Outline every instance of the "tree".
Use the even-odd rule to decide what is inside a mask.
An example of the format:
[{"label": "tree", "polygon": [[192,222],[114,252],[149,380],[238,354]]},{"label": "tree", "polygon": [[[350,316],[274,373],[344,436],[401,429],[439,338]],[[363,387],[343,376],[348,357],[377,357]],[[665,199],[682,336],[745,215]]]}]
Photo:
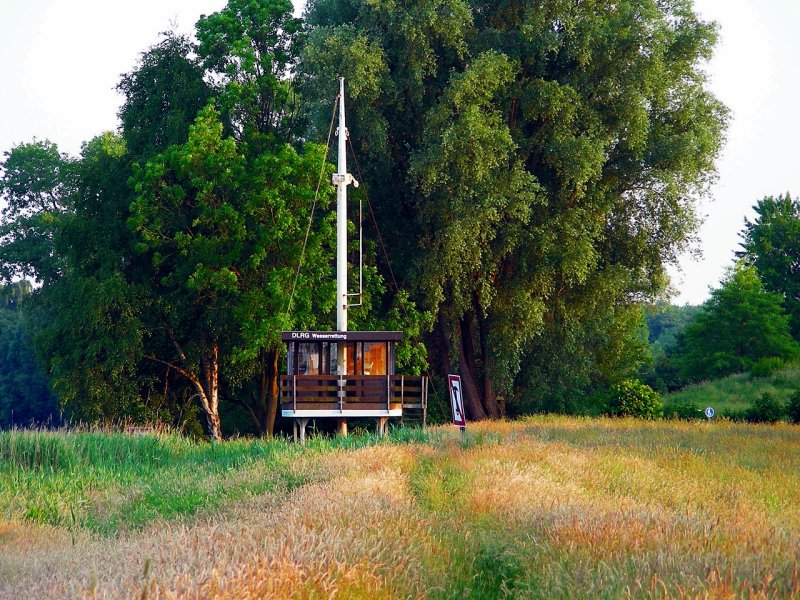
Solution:
[{"label": "tree", "polygon": [[[219,439],[220,371],[228,366],[233,382],[253,373],[254,360],[270,378],[257,402],[246,406],[264,434],[272,432],[278,402],[277,385],[280,330],[289,328],[298,317],[313,325],[309,291],[325,287],[319,277],[326,274],[325,261],[319,257],[326,236],[314,236],[306,247],[310,268],[306,269],[292,316],[288,311],[289,293],[315,194],[315,186],[326,151],[310,145],[302,156],[288,146],[249,159],[234,138],[224,136],[219,114],[212,106],[200,112],[185,144],[171,147],[148,161],[144,168],[136,169],[134,177],[136,193],[130,224],[140,235],[139,250],[147,255],[152,265],[151,285],[155,320],[151,334],[162,339],[161,347],[172,346],[169,356],[150,355],[148,359],[168,366],[191,382],[205,415],[208,434]],[[330,222],[321,221],[316,225],[330,228]],[[330,198],[330,188],[321,197]]]},{"label": "tree", "polygon": [[[665,267],[688,245],[696,228],[695,200],[708,188],[728,111],[706,90],[701,62],[709,58],[716,39],[715,27],[696,18],[690,1],[626,0],[602,8],[596,2],[420,0],[399,4],[364,0],[312,0],[308,6],[309,36],[301,60],[303,88],[317,133],[328,126],[322,115],[334,95],[336,75],[349,77],[350,135],[362,163],[379,219],[394,224],[386,236],[400,279],[411,284],[416,299],[437,316],[435,346],[441,371],[455,367],[461,372],[469,418],[502,415],[503,402],[524,379],[552,377],[536,362],[522,363],[540,347],[558,347],[560,334],[579,330],[583,314],[604,314],[657,296],[666,284]],[[601,349],[590,336],[573,338],[590,366]],[[588,377],[601,376],[588,367]]]},{"label": "tree", "polygon": [[136,159],[144,159],[175,144],[186,142],[189,127],[199,112],[210,100],[212,92],[204,79],[204,69],[193,56],[196,50],[194,44],[186,37],[166,31],[162,40],[142,54],[135,69],[122,77],[116,89],[126,97],[118,113],[128,153]]},{"label": "tree", "polygon": [[648,331],[648,340],[655,350],[665,351],[675,346],[678,336],[700,311],[700,307],[687,304],[681,306],[673,305],[663,301],[657,303],[646,312],[646,319]]},{"label": "tree", "polygon": [[70,197],[74,190],[74,160],[59,152],[57,146],[48,140],[35,141],[18,145],[4,153],[5,158],[0,164],[0,197],[5,203],[0,220],[0,245],[2,252],[0,263],[0,281],[10,282],[23,277],[31,278],[43,283],[54,281],[63,269],[55,248],[60,220],[69,207]]},{"label": "tree", "polygon": [[756,267],[764,286],[768,291],[780,294],[790,318],[790,326],[795,339],[800,341],[800,203],[788,194],[776,197],[768,196],[762,199],[753,207],[757,217],[752,221],[746,219],[744,228],[741,233],[743,250],[738,254]]},{"label": "tree", "polygon": [[143,54],[136,69],[122,77],[119,89],[126,97],[119,114],[123,127],[122,136],[105,133],[85,144],[79,161],[61,156],[50,142],[21,145],[10,152],[4,176],[4,194],[9,200],[4,229],[13,233],[3,238],[1,263],[9,277],[22,274],[35,277],[43,283],[29,303],[28,311],[36,345],[70,416],[87,421],[154,420],[164,418],[161,398],[153,390],[161,379],[160,391],[169,390],[170,374],[143,362],[144,351],[154,352],[147,320],[154,299],[149,295],[149,266],[135,251],[136,235],[127,227],[133,190],[128,186],[132,162],[146,160],[150,154],[187,139],[188,127],[211,94],[203,79],[203,70],[191,57],[193,46],[187,39],[170,34]]},{"label": "tree", "polygon": [[728,271],[719,288],[712,291],[711,296],[703,305],[702,310],[689,324],[679,339],[679,361],[681,365],[681,375],[687,382],[716,378],[735,372],[747,370],[758,359],[766,357],[796,358],[800,350],[790,335],[788,317],[783,309],[780,295],[765,291],[756,271],[752,266],[740,262]]},{"label": "tree", "polygon": [[0,428],[15,426],[28,426],[47,423],[53,425],[60,424],[59,407],[34,352],[30,329],[23,313],[20,309],[23,302],[29,297],[33,289],[27,280],[0,287]]},{"label": "tree", "polygon": [[[184,419],[188,403],[199,401],[211,437],[220,437],[220,401],[225,397],[244,407],[261,433],[272,434],[277,413],[281,330],[295,327],[314,328],[334,312],[331,217],[320,211],[312,218],[311,207],[325,208],[332,190],[327,184],[315,195],[318,178],[330,179],[323,147],[301,144],[291,128],[295,107],[289,79],[299,25],[291,16],[291,2],[232,2],[222,12],[201,19],[198,28],[202,51],[185,38],[170,34],[143,54],[135,70],[123,76],[119,89],[126,97],[120,112],[122,135],[104,134],[87,143],[75,168],[75,185],[63,202],[46,253],[35,247],[18,263],[29,270],[51,256],[59,267],[36,293],[31,309],[37,341],[55,385],[73,415],[89,421]],[[377,296],[367,300],[355,318],[367,321],[383,308],[396,318],[398,309],[409,309],[407,298],[385,306]],[[379,276],[368,268],[365,275],[369,290],[384,290]],[[414,363],[420,350],[410,345],[399,350],[401,359]],[[224,113],[210,106],[198,113],[214,92]],[[294,275],[304,246],[305,264],[296,280]]]},{"label": "tree", "polygon": [[292,83],[292,70],[296,62],[298,38],[302,22],[292,16],[293,8],[291,0],[230,0],[223,9],[209,16],[202,15],[196,26],[199,45],[197,51],[207,72],[211,74],[217,88],[218,106],[233,128],[237,139],[250,141],[256,153],[282,143],[293,143],[296,139],[295,124],[299,102]]},{"label": "tree", "polygon": [[640,366],[650,361],[641,305],[634,303],[607,303],[604,299],[616,293],[612,287],[587,286],[584,296],[567,298],[553,307],[554,315],[545,321],[543,333],[538,337],[538,342],[527,350],[522,360],[524,367],[518,378],[518,391],[510,410],[512,414],[522,414],[534,412],[578,414],[599,414],[605,409],[603,397],[608,388],[627,379],[634,379]]},{"label": "tree", "polygon": [[652,358],[643,365],[640,370],[640,376],[643,382],[661,393],[667,393],[681,388],[684,383],[681,378],[676,353],[679,352],[678,341],[686,327],[702,309],[701,307],[687,304],[682,306],[672,305],[664,301],[660,301],[646,310],[646,322],[648,333],[648,339]]}]

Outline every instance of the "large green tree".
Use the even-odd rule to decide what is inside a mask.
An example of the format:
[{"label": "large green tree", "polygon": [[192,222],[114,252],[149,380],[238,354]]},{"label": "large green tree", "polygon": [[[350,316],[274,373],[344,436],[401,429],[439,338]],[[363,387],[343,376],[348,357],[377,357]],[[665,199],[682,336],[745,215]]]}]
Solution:
[{"label": "large green tree", "polygon": [[[315,194],[315,188],[325,157],[325,148],[308,146],[302,156],[288,145],[250,159],[234,138],[224,136],[219,114],[211,106],[200,113],[185,144],[172,147],[150,159],[134,176],[136,195],[129,224],[140,234],[139,250],[146,253],[152,265],[151,283],[157,320],[152,331],[172,348],[168,355],[149,355],[149,359],[169,366],[190,381],[205,413],[208,432],[213,437],[220,437],[219,404],[222,369],[230,368],[232,381],[253,374],[253,360],[262,367],[261,375],[270,378],[257,402],[244,404],[264,433],[271,433],[276,417],[280,331],[296,324],[315,325],[309,295],[312,288],[322,292],[325,286],[320,279],[327,274],[323,240],[332,236],[313,235],[305,247],[307,263],[291,315],[288,302]],[[316,226],[330,227],[329,221],[322,220]],[[331,198],[327,187],[320,200]]]},{"label": "large green tree", "polygon": [[782,297],[778,294],[766,291],[754,267],[738,262],[726,275],[719,288],[712,291],[709,300],[704,303],[701,311],[686,327],[678,342],[679,347],[677,359],[681,366],[681,375],[685,381],[696,381],[720,377],[731,373],[747,370],[759,358],[774,357],[793,359],[799,355],[799,347],[790,335],[789,319],[782,306]]},{"label": "large green tree", "polygon": [[58,232],[62,217],[69,209],[75,182],[75,161],[59,151],[55,144],[47,140],[19,144],[3,154],[4,158],[0,164],[0,196],[5,205],[0,216],[0,244],[4,250],[0,262],[0,281],[10,282],[19,277],[31,278],[46,284],[55,280],[63,270],[63,263],[56,250]]},{"label": "large green tree", "polygon": [[118,114],[128,153],[135,159],[146,158],[172,145],[184,143],[187,138],[189,126],[212,96],[212,90],[205,80],[203,67],[195,57],[196,47],[187,37],[167,32],[161,41],[142,53],[135,69],[121,77],[117,89],[125,98]]},{"label": "large green tree", "polygon": [[272,148],[276,144],[297,142],[296,124],[299,102],[292,80],[292,70],[296,63],[301,21],[293,16],[292,0],[230,0],[223,9],[210,15],[201,17],[196,26],[199,43],[197,53],[215,85],[218,105],[238,140],[248,141],[256,153]]},{"label": "large green tree", "polygon": [[795,339],[800,340],[800,203],[788,194],[776,197],[768,196],[760,200],[753,208],[756,214],[753,220],[746,219],[744,228],[741,234],[743,251],[738,254],[755,266],[767,290],[780,294],[783,298],[784,306],[789,314],[792,332]]},{"label": "large green tree", "polygon": [[32,333],[25,315],[21,309],[23,302],[30,297],[32,290],[30,283],[24,280],[0,287],[0,428],[41,424],[58,425],[60,421],[60,413],[57,401],[50,389],[47,379],[35,354],[32,341]]},{"label": "large green tree", "polygon": [[[300,64],[311,123],[323,131],[338,76],[347,76],[351,137],[382,224],[399,277],[438,317],[435,343],[442,370],[458,367],[465,385],[465,402],[471,419],[502,414],[501,399],[525,379],[548,380],[545,353],[595,314],[594,330],[631,339],[635,323],[622,308],[657,296],[666,284],[665,268],[691,240],[696,228],[695,202],[711,180],[728,112],[706,89],[702,63],[710,57],[717,29],[696,17],[690,0],[623,0],[619,2],[416,0],[403,3],[362,0],[312,0],[308,5],[309,36]],[[583,381],[603,375],[603,349],[591,335],[574,337]],[[553,387],[536,385],[539,394]]]}]

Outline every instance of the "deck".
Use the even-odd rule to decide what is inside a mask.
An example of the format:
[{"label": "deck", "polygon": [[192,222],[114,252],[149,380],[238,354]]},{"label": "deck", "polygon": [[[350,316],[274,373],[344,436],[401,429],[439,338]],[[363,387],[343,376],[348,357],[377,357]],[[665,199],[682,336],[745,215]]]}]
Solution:
[{"label": "deck", "polygon": [[401,417],[405,408],[426,409],[428,378],[421,376],[393,375],[282,375],[281,380],[281,394],[282,416],[292,418],[309,418],[332,417],[336,418],[381,417]]}]

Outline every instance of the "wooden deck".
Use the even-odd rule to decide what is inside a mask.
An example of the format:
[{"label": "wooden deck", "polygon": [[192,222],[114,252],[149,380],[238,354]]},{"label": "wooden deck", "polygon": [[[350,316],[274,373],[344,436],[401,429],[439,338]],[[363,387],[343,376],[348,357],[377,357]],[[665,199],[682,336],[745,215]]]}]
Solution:
[{"label": "wooden deck", "polygon": [[282,413],[283,417],[338,417],[377,417],[402,416],[404,408],[426,411],[428,377],[399,375],[283,375],[281,379],[281,393]]}]

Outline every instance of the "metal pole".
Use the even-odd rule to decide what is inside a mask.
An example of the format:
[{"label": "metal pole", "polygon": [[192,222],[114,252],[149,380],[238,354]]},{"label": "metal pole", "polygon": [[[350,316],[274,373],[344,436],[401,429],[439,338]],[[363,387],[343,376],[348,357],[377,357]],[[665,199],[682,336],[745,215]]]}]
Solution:
[{"label": "metal pole", "polygon": [[[340,78],[339,107],[338,152],[338,168],[335,180],[337,187],[337,325],[337,331],[348,331],[347,307],[348,303],[347,280],[347,186],[352,176],[348,177],[346,162],[346,145],[347,137],[344,95],[344,78]],[[339,344],[339,353],[342,358],[343,345]],[[339,367],[342,373],[344,366],[341,361]]]}]

